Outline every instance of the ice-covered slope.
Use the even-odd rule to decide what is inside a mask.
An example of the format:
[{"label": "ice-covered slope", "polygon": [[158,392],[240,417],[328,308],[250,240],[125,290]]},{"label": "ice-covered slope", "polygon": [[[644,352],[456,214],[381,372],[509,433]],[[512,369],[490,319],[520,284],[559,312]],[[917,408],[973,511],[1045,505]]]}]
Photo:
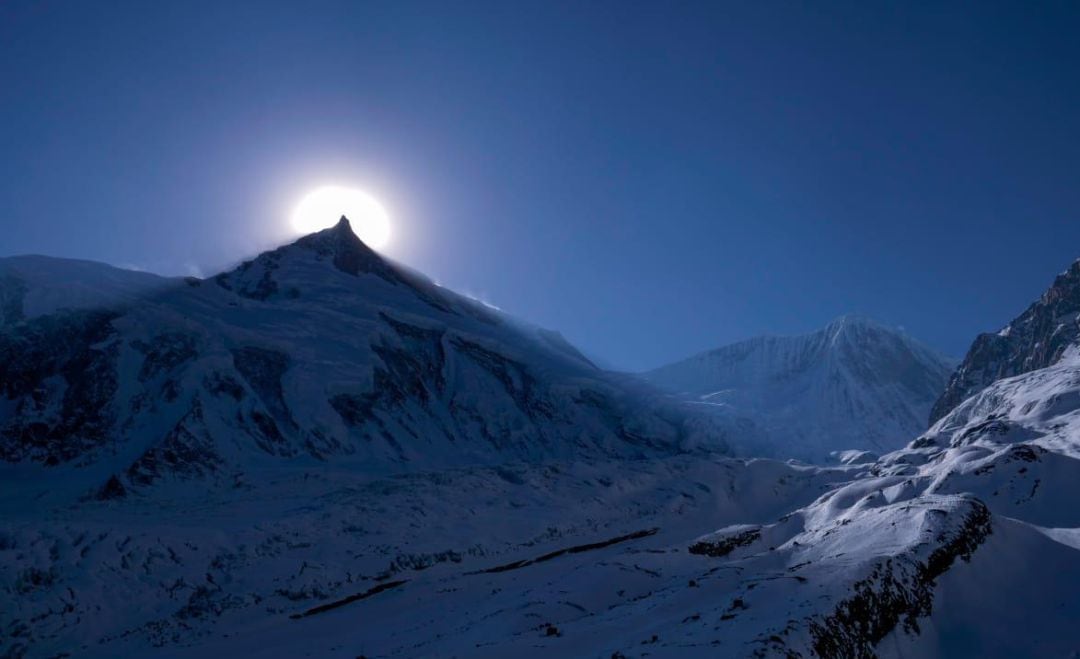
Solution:
[{"label": "ice-covered slope", "polygon": [[827,459],[831,452],[850,448],[882,452],[895,449],[925,429],[929,409],[943,388],[951,370],[951,361],[906,335],[858,315],[846,315],[813,334],[790,337],[763,336],[700,354],[647,373],[647,379],[672,391],[688,395],[722,415],[745,421],[741,451],[821,461]]}]

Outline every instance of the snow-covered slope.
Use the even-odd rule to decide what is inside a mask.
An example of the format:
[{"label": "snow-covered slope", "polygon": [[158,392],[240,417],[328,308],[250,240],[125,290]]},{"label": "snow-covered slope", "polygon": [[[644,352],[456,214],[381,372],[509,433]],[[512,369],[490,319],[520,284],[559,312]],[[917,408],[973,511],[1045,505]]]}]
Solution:
[{"label": "snow-covered slope", "polygon": [[633,380],[601,372],[556,334],[524,325],[478,303],[438,287],[421,276],[378,256],[359,241],[344,220],[336,227],[304,238],[207,281],[188,279],[132,303],[54,313],[19,322],[0,335],[0,457],[9,462],[64,467],[69,483],[108,498],[136,489],[191,478],[227,485],[237,472],[307,461],[346,461],[358,469],[381,473],[430,467],[582,456],[644,456],[680,450],[699,439],[695,420]]},{"label": "snow-covered slope", "polygon": [[[574,540],[558,532],[490,554],[480,551],[432,564],[433,559],[395,563],[380,581],[345,582],[333,596],[325,584],[327,565],[321,562],[281,576],[282,583],[314,585],[297,593],[295,602],[256,616],[243,598],[217,614],[213,603],[236,586],[218,586],[220,566],[199,603],[202,618],[232,620],[223,630],[192,624],[202,636],[178,631],[172,618],[164,628],[193,646],[170,644],[169,657],[254,654],[281,658],[305,654],[330,656],[621,657],[1020,657],[1073,656],[1080,648],[1074,622],[1080,614],[1080,515],[1074,503],[1080,495],[1080,473],[1076,363],[1072,361],[1000,384],[1004,397],[1018,393],[1034,417],[1015,417],[1008,428],[995,423],[1002,407],[981,415],[951,416],[911,445],[878,459],[829,470],[767,461],[702,460],[688,456],[651,462],[634,475],[618,460],[541,478],[516,470],[528,488],[500,485],[494,489],[548,500],[536,514],[611,520]],[[163,627],[153,626],[98,648],[87,648],[88,657],[140,651]],[[611,482],[620,496],[600,495],[589,482]],[[572,484],[572,494],[550,498],[556,489]],[[1058,377],[1072,367],[1071,381]],[[714,521],[720,530],[703,532]],[[145,563],[158,570],[148,552]]]},{"label": "snow-covered slope", "polygon": [[[711,462],[709,477],[687,474],[708,500],[701,508],[693,489],[683,490],[690,508],[642,518],[639,524],[591,543],[491,560],[469,561],[469,566],[399,576],[383,588],[358,590],[354,597],[295,612],[290,625],[259,621],[174,656],[194,656],[198,652],[249,653],[270,646],[282,657],[301,651],[379,656],[782,657],[1024,657],[1075,656],[1080,650],[1075,624],[1080,612],[1080,455],[1080,344],[1066,345],[1055,364],[996,382],[964,402],[908,446],[877,459],[865,453],[849,453],[842,469],[800,468],[764,460]],[[707,523],[709,510],[718,518],[737,521],[706,534],[693,531]],[[643,501],[669,490],[660,486],[639,492]],[[812,501],[798,502],[816,489],[824,491]]]},{"label": "snow-covered slope", "polygon": [[[92,264],[36,259],[20,309],[0,331],[0,567],[5,598],[0,654],[44,647],[55,653],[134,631],[157,640],[164,633],[144,626],[187,629],[194,606],[216,610],[273,599],[275,607],[332,593],[389,571],[499,551],[504,547],[603,528],[639,509],[660,510],[660,499],[608,508],[644,465],[688,452],[723,452],[723,438],[702,418],[636,379],[600,371],[556,333],[523,324],[380,257],[358,240],[344,219],[337,226],[264,254],[212,279],[156,280],[144,288],[129,285],[128,274]],[[100,291],[101,297],[71,295],[30,314],[26,303],[36,291]],[[627,466],[596,468],[596,482],[558,474],[611,460]],[[211,577],[223,556],[250,566],[250,576],[230,569]],[[260,560],[283,551],[298,559],[268,569]],[[325,574],[310,583],[305,561],[324,561]],[[203,578],[237,581],[236,587],[207,590]],[[550,481],[551,494],[524,484]],[[575,506],[590,516],[564,514]]]},{"label": "snow-covered slope", "polygon": [[[679,542],[722,524],[770,521],[792,506],[810,502],[843,474],[761,460],[750,463],[684,454],[647,460],[591,459],[521,463],[366,477],[335,465],[280,471],[263,480],[238,473],[235,489],[179,500],[155,495],[32,510],[5,508],[0,526],[1,651],[35,658],[67,652],[84,657],[149,656],[474,656],[477,643],[517,643],[530,653],[540,623],[576,619],[596,610],[590,600],[632,602],[664,580],[647,573],[655,556],[637,553],[609,564],[611,557]],[[610,630],[605,644],[629,642],[625,631]],[[589,568],[573,569],[583,559]]]},{"label": "snow-covered slope", "polygon": [[81,309],[125,304],[167,287],[176,282],[153,274],[122,269],[95,262],[42,256],[17,256],[0,258],[0,327],[64,309]]},{"label": "snow-covered slope", "polygon": [[942,390],[953,367],[949,360],[906,335],[858,315],[846,315],[813,334],[790,337],[764,336],[703,353],[644,374],[649,380],[672,391],[690,396],[723,416],[744,421],[740,450],[744,452],[823,461],[834,451],[853,448],[881,452],[897,448],[925,429],[929,409]]}]

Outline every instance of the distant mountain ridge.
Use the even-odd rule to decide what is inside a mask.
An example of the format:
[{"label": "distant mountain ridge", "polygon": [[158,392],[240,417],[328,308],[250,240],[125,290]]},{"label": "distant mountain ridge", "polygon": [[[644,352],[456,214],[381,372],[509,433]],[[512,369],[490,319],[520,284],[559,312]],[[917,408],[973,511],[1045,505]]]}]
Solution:
[{"label": "distant mountain ridge", "polygon": [[821,330],[800,336],[761,336],[709,351],[643,374],[651,382],[714,407],[718,413],[753,422],[752,436],[744,450],[764,449],[773,455],[823,461],[833,450],[860,449],[881,452],[897,448],[924,430],[929,409],[942,390],[952,369],[952,361],[908,336],[856,313],[835,319]]}]

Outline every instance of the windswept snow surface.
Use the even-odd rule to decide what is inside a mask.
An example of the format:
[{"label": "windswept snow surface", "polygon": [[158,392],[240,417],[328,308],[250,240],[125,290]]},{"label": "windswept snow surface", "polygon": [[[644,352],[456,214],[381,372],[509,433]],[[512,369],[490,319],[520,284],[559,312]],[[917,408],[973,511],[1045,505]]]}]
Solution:
[{"label": "windswept snow surface", "polygon": [[90,261],[54,258],[43,256],[0,257],[0,327],[64,309],[80,309],[129,303],[167,287],[177,281],[152,274],[122,269]]},{"label": "windswept snow surface", "polygon": [[734,448],[747,455],[771,455],[826,463],[833,452],[854,449],[884,452],[897,449],[924,430],[931,406],[942,391],[952,369],[952,362],[909,336],[864,317],[854,314],[840,317],[818,332],[794,337],[763,336],[706,352],[644,374],[649,380],[673,392],[690,397],[728,423],[738,440]]}]

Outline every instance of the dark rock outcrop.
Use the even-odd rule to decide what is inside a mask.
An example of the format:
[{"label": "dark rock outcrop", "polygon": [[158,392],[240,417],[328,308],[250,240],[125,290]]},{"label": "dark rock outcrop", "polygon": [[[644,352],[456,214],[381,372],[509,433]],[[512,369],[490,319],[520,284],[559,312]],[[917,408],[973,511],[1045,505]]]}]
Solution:
[{"label": "dark rock outcrop", "polygon": [[[968,501],[968,510],[957,529],[941,533],[933,539],[937,546],[923,562],[905,554],[881,559],[868,577],[853,584],[851,596],[838,603],[831,614],[823,619],[811,622],[810,629],[816,655],[823,657],[876,657],[875,646],[888,634],[900,626],[912,633],[919,633],[918,619],[931,615],[936,580],[952,567],[957,558],[967,561],[992,532],[992,515],[984,503],[973,498]],[[942,515],[951,514],[939,510],[934,512]]]},{"label": "dark rock outcrop", "polygon": [[105,444],[109,439],[112,420],[112,404],[118,387],[116,343],[107,341],[114,332],[111,322],[117,315],[106,311],[81,311],[61,313],[24,322],[8,332],[0,333],[0,396],[14,403],[14,415],[0,430],[0,459],[12,462],[27,459],[53,465],[69,461]]}]

